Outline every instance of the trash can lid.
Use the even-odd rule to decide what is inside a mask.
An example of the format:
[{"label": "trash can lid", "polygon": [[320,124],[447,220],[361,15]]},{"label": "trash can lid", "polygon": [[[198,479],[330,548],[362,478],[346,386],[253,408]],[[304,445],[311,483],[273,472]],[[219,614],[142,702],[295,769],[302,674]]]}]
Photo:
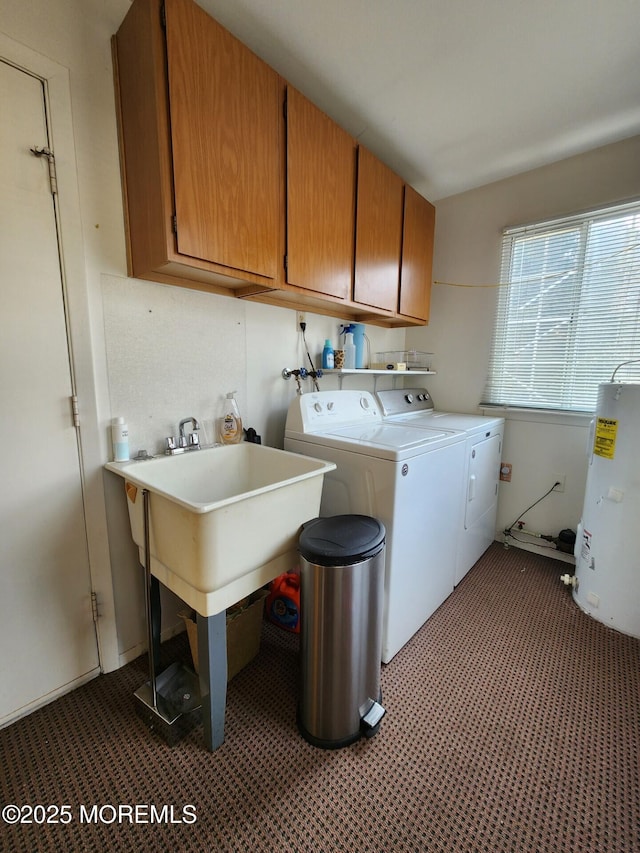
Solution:
[{"label": "trash can lid", "polygon": [[385,539],[385,528],[379,520],[368,516],[348,514],[313,519],[305,523],[299,541],[299,552],[307,561],[326,565],[337,566],[365,560],[373,556],[381,549]]}]

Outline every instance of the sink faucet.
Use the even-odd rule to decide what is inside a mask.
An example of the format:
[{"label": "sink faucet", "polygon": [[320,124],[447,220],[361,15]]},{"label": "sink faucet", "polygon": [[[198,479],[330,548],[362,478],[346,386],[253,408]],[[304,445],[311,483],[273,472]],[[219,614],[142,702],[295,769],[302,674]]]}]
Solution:
[{"label": "sink faucet", "polygon": [[[195,417],[189,417],[180,421],[179,426],[179,435],[177,439],[172,436],[166,437],[166,448],[165,453],[171,455],[187,451],[200,449],[200,444],[198,432],[199,428],[199,423]],[[188,436],[185,433],[185,425],[191,424],[191,431]]]},{"label": "sink faucet", "polygon": [[184,419],[180,421],[179,426],[179,431],[180,437],[185,437],[184,429],[185,425],[190,423],[194,432],[199,430],[199,426],[198,422],[195,417],[190,417]]}]

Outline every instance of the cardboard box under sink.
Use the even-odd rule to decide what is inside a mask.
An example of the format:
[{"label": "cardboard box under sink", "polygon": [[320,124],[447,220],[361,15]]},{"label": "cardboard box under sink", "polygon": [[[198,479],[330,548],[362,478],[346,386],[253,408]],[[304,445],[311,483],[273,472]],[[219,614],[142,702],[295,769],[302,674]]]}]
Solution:
[{"label": "cardboard box under sink", "polygon": [[[227,681],[229,681],[257,655],[260,647],[261,633],[265,600],[268,594],[267,590],[261,589],[254,592],[237,604],[227,610],[226,622],[227,634]],[[197,627],[195,611],[180,611],[179,615],[185,622],[195,672],[199,673]]]}]

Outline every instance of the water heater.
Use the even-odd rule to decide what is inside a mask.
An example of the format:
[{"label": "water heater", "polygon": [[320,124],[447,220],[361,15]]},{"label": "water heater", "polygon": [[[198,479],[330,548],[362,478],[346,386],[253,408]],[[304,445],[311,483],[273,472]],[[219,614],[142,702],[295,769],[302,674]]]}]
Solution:
[{"label": "water heater", "polygon": [[584,505],[575,545],[577,587],[572,592],[576,603],[592,617],[627,634],[640,638],[640,553],[636,537],[640,532],[640,384],[610,382],[599,385],[597,407],[590,434],[590,448]]}]

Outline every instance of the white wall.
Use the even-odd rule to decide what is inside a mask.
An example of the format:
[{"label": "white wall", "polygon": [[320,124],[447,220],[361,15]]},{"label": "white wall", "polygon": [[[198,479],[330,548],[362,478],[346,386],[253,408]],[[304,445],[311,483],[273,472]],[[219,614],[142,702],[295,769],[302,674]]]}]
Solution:
[{"label": "white wall", "polygon": [[[481,399],[488,365],[497,288],[489,286],[499,282],[502,228],[567,214],[640,196],[640,136],[437,202],[436,229],[432,318],[429,327],[407,331],[407,346],[434,352],[438,374],[429,384],[438,408],[475,412]],[[586,449],[588,418],[517,414],[507,416],[503,460],[513,465],[512,482],[501,484],[498,529],[502,529],[554,484],[554,473],[566,473],[566,491],[562,494],[552,494],[526,516],[527,526],[539,532],[555,534],[567,526],[575,530],[580,515],[586,477]]]}]

